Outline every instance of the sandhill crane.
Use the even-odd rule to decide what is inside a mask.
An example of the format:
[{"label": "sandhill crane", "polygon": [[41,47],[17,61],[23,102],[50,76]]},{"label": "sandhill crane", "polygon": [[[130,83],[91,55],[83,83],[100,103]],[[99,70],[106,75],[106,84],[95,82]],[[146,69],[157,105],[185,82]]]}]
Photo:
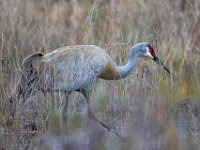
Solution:
[{"label": "sandhill crane", "polygon": [[[108,80],[117,80],[125,77],[129,75],[134,68],[137,62],[138,58],[144,56],[149,58],[153,60],[164,67],[167,72],[170,73],[168,69],[167,69],[156,55],[153,47],[147,42],[143,42],[135,44],[131,47],[128,62],[125,66],[118,66],[103,49],[93,45],[82,45],[70,46],[59,48],[49,53],[43,55],[39,53],[31,55],[25,58],[21,66],[22,74],[17,87],[18,93],[22,93],[25,97],[30,94],[33,89],[37,89],[54,92],[55,91],[62,91],[66,92],[66,102],[63,111],[65,115],[67,108],[67,99],[70,93],[74,91],[78,91],[82,93],[86,100],[87,104],[88,117],[101,125],[110,131],[114,130],[105,124],[97,119],[95,115],[93,115],[89,103],[90,103],[90,99],[88,87],[98,78]],[[114,131],[117,136],[121,137],[118,133]]]}]

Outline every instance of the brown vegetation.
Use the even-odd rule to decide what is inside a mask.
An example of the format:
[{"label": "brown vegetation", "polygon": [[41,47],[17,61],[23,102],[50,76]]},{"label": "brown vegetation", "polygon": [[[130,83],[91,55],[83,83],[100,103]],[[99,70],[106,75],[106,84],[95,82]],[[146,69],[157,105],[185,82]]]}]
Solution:
[{"label": "brown vegetation", "polygon": [[[0,149],[94,149],[198,149],[200,146],[200,71],[200,2],[196,0],[159,1],[153,0],[149,1],[143,0],[139,1],[131,0],[107,0],[103,1],[97,0],[89,0],[85,1],[75,0],[46,0],[42,1],[38,0],[0,0],[0,36]],[[169,68],[172,73],[169,75],[160,67],[149,60],[141,59],[134,73],[125,79],[118,81],[106,81],[100,80],[93,88],[91,107],[98,117],[109,125],[117,128],[120,133],[128,138],[127,142],[121,143],[118,138],[108,132],[93,122],[87,119],[85,102],[82,96],[75,94],[70,97],[68,115],[69,120],[66,125],[61,121],[59,111],[64,99],[62,93],[51,94],[47,93],[36,92],[24,102],[20,100],[16,105],[15,116],[13,119],[9,113],[9,97],[17,84],[19,75],[21,71],[20,65],[24,57],[30,54],[38,52],[44,53],[49,52],[56,48],[68,45],[87,44],[93,44],[105,49],[116,62],[120,65],[126,63],[129,44],[144,41],[150,41],[155,46],[151,28],[159,29],[158,39],[158,54],[164,62]]]}]

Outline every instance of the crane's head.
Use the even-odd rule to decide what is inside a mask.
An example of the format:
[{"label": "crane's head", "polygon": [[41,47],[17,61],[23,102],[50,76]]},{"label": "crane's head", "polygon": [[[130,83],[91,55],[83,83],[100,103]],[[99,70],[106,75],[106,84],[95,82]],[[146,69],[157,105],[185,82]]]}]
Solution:
[{"label": "crane's head", "polygon": [[135,53],[137,53],[139,57],[147,57],[153,60],[160,65],[169,73],[170,73],[169,69],[167,69],[167,68],[162,62],[159,58],[157,55],[156,57],[155,50],[152,45],[147,42],[141,42],[143,43],[138,43],[133,46],[132,49],[133,53],[137,52]]}]

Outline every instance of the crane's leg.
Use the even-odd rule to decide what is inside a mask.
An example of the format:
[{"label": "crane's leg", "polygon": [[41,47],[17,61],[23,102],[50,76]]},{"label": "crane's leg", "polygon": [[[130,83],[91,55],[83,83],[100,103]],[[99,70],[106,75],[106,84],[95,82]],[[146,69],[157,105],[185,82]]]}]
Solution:
[{"label": "crane's leg", "polygon": [[65,95],[64,106],[62,110],[62,114],[64,122],[66,123],[68,119],[67,111],[68,107],[68,100],[70,93],[69,92],[65,92]]},{"label": "crane's leg", "polygon": [[124,141],[127,139],[124,138],[118,133],[113,129],[105,124],[99,120],[97,118],[92,112],[90,106],[89,102],[90,103],[89,91],[84,89],[82,90],[81,91],[85,98],[87,103],[88,117],[92,120],[98,123],[109,131],[112,132]]}]

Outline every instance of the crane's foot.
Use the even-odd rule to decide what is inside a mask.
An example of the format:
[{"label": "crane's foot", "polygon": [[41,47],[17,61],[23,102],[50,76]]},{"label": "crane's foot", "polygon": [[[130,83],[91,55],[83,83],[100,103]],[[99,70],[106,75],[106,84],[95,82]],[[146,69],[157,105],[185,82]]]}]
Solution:
[{"label": "crane's foot", "polygon": [[99,120],[97,118],[91,111],[88,111],[88,117],[92,120],[98,123],[105,128],[110,132],[114,133],[114,134],[122,140],[122,142],[126,142],[127,140],[127,138],[123,137],[114,129],[108,126]]}]

